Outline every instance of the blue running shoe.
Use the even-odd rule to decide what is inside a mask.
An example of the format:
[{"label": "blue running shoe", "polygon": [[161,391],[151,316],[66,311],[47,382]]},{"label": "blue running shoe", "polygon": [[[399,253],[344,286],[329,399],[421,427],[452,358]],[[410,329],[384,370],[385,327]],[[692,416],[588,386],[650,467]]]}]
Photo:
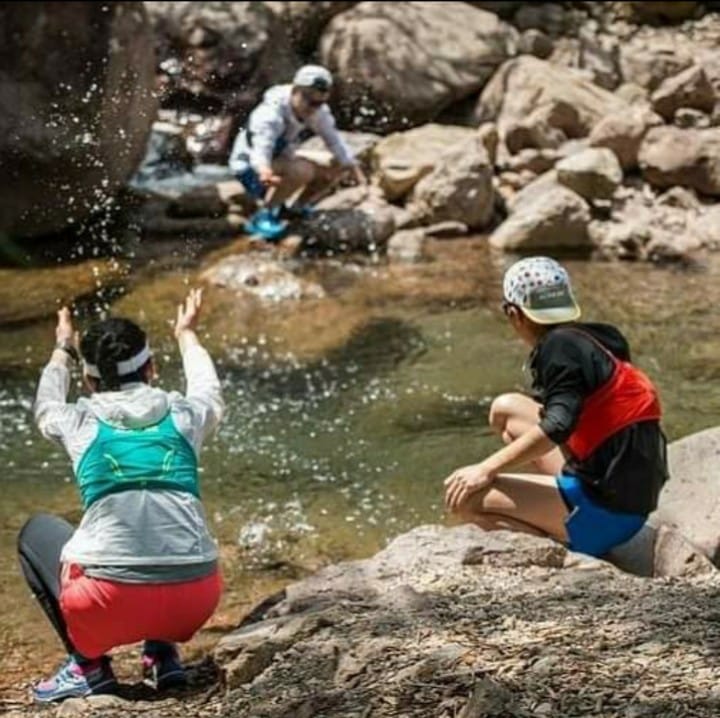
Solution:
[{"label": "blue running shoe", "polygon": [[80,664],[71,655],[52,678],[40,682],[33,687],[33,695],[36,701],[46,703],[59,701],[74,697],[83,697],[99,694],[112,693],[117,690],[118,685],[110,664],[110,659],[106,657],[86,663]]},{"label": "blue running shoe", "polygon": [[142,660],[143,672],[146,680],[158,690],[174,688],[184,688],[187,684],[187,678],[185,670],[179,658],[178,652],[174,644],[151,641],[147,641],[144,646]]},{"label": "blue running shoe", "polygon": [[246,223],[244,227],[245,231],[249,234],[259,236],[267,241],[274,242],[282,238],[287,229],[287,223],[280,219],[277,212],[272,209],[264,208],[257,211]]}]

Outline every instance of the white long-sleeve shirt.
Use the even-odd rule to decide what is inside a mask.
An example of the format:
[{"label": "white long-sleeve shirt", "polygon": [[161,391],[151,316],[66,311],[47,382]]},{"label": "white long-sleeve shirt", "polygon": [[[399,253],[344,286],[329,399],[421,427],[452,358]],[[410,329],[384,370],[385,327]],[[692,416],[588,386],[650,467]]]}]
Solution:
[{"label": "white long-sleeve shirt", "polygon": [[[212,570],[217,559],[217,547],[207,527],[203,506],[197,498],[184,492],[137,489],[110,494],[93,503],[85,513],[77,530],[63,549],[62,561],[84,566],[89,575],[130,581],[155,580],[189,580]],[[212,360],[206,350],[198,344],[190,344],[183,349],[183,365],[187,383],[186,395],[169,392],[141,383],[124,384],[119,391],[99,392],[73,403],[66,402],[71,377],[66,363],[52,360],[44,368],[39,382],[34,409],[36,423],[44,436],[60,443],[69,454],[74,471],[97,434],[99,420],[112,425],[134,428],[155,424],[170,412],[175,426],[199,455],[204,440],[220,422],[224,409],[220,385]]]},{"label": "white long-sleeve shirt", "polygon": [[278,85],[267,90],[262,101],[250,114],[246,127],[241,130],[236,138],[230,155],[229,166],[234,173],[242,172],[250,166],[256,170],[262,167],[270,167],[273,159],[280,156],[291,157],[300,144],[314,134],[321,137],[332,154],[342,166],[349,166],[355,163],[354,155],[337,130],[335,120],[328,106],[324,103],[305,121],[298,119],[291,106],[292,85]]}]

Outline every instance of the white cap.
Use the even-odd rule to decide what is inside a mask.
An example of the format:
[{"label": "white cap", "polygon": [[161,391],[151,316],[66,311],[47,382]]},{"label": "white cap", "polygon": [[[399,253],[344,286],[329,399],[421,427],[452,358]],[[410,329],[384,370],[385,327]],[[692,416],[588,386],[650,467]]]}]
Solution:
[{"label": "white cap", "polygon": [[296,73],[293,80],[293,86],[311,88],[324,92],[328,92],[332,86],[333,82],[332,75],[325,67],[318,65],[304,65]]},{"label": "white cap", "polygon": [[505,274],[503,282],[503,294],[506,301],[516,306],[531,320],[541,324],[550,324],[574,321],[580,317],[580,309],[574,298],[568,273],[556,260],[546,257],[530,257],[521,260],[512,265]]}]

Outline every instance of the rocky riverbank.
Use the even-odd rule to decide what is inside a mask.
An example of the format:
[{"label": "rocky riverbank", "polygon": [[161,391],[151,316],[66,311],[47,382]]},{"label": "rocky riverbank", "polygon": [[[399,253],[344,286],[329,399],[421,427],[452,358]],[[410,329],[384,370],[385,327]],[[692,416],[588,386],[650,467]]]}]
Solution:
[{"label": "rocky riverbank", "polygon": [[[442,223],[447,237],[482,231],[496,250],[508,252],[571,251],[599,257],[662,262],[693,261],[718,247],[720,65],[717,60],[720,20],[715,3],[572,2],[564,3],[370,3],[109,3],[116,15],[91,20],[129,46],[127,53],[115,58],[118,77],[142,74],[142,96],[148,95],[147,67],[155,63],[157,99],[161,107],[146,158],[129,191],[116,192],[146,134],[153,101],[147,100],[132,127],[94,138],[99,158],[119,153],[125,160],[110,177],[86,172],[82,182],[65,182],[51,218],[42,208],[36,188],[16,206],[23,211],[4,230],[22,239],[20,219],[34,202],[45,231],[57,230],[119,205],[131,210],[131,222],[143,236],[238,237],[249,208],[239,185],[219,167],[209,172],[207,162],[224,163],[234,134],[269,83],[285,82],[301,62],[322,61],[338,78],[331,103],[347,136],[373,179],[372,193],[332,196],[315,221],[296,225],[285,245],[291,250],[323,256],[340,252],[386,253],[395,261],[421,261],[423,241]],[[50,178],[70,162],[85,134],[67,139],[45,138],[56,164],[35,173]],[[17,125],[19,113],[50,118],[42,131],[53,132],[55,114],[65,111],[38,95],[28,107],[12,110]],[[13,140],[13,153],[29,157],[38,143],[29,126]],[[322,163],[330,157],[314,139],[301,151]],[[95,123],[105,115],[91,103],[76,123]],[[131,44],[132,24],[147,16],[147,32]],[[123,88],[109,85],[96,91],[100,100],[123,95]],[[51,33],[46,38],[58,55],[70,50]],[[96,203],[83,199],[96,183]],[[126,134],[134,139],[124,150],[118,144]],[[27,223],[27,234],[40,232],[39,225]],[[157,58],[152,56],[148,35],[152,35]]]},{"label": "rocky riverbank", "polygon": [[473,526],[422,526],[400,536],[372,558],[330,566],[258,603],[234,630],[225,630],[207,658],[191,665],[190,687],[185,693],[159,697],[137,680],[130,662],[124,657],[117,670],[123,684],[120,695],[68,700],[59,707],[36,709],[18,691],[4,705],[13,717],[54,714],[58,716],[251,716],[259,718],[387,718],[398,716],[453,718],[560,716],[657,717],[716,716],[720,707],[720,626],[717,603],[720,598],[720,574],[708,557],[717,555],[717,509],[701,510],[713,497],[708,480],[720,435],[716,429],[690,436],[670,447],[673,478],[662,494],[660,509],[650,522],[659,530],[624,545],[624,557],[635,558],[634,571],[650,555],[649,578],[627,573],[606,562],[572,553],[553,541],[507,532],[485,532]]},{"label": "rocky riverbank", "polygon": [[[720,711],[718,684],[720,632],[717,609],[720,585],[717,572],[683,579],[642,579],[624,574],[608,564],[569,553],[548,540],[502,532],[487,533],[470,526],[451,528],[424,526],[400,536],[373,559],[330,567],[308,580],[291,586],[248,618],[245,626],[221,639],[214,652],[218,683],[209,664],[196,665],[189,693],[155,700],[146,688],[126,686],[122,696],[72,700],[50,710],[54,715],[251,716],[259,718],[435,716],[439,718],[495,716],[616,716],[711,717]],[[16,706],[9,716],[49,715],[48,711]]]},{"label": "rocky riverbank", "polygon": [[[189,141],[205,132],[211,156],[224,156],[238,118],[248,112],[269,78],[251,75],[240,91],[239,76],[219,84],[224,67],[263,56],[269,47],[281,46],[288,52],[273,67],[273,82],[286,80],[285,63],[320,60],[339,78],[333,101],[350,142],[359,147],[377,190],[370,198],[331,200],[321,221],[300,227],[290,244],[300,250],[319,245],[325,251],[365,250],[386,253],[395,261],[421,261],[428,226],[451,221],[456,237],[468,231],[488,232],[492,247],[508,252],[573,251],[600,257],[661,262],[692,261],[719,246],[716,227],[718,114],[720,88],[717,59],[720,19],[712,3],[445,3],[407,3],[325,3],[311,9],[276,2],[241,17],[261,29],[252,47],[229,36],[228,28],[239,23],[239,8],[206,10],[194,3],[149,3],[164,64],[166,119],[176,118],[191,85],[196,97],[236,111],[186,125]],[[243,211],[240,188],[229,193],[228,218]],[[306,151],[315,159],[330,160],[314,143]],[[196,50],[198,37],[205,38],[200,61]]]}]

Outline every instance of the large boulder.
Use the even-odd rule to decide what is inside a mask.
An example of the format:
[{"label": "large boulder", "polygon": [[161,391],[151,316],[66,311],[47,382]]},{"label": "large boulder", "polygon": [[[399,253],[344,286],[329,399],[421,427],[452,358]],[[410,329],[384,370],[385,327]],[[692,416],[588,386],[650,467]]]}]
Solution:
[{"label": "large boulder", "polygon": [[468,141],[455,145],[445,153],[433,171],[421,179],[414,188],[409,199],[408,209],[418,224],[425,224],[449,221],[461,221],[471,229],[480,229],[486,227],[492,219],[494,207],[493,168],[480,136],[476,135]]},{"label": "large boulder", "polygon": [[3,168],[3,187],[0,191],[0,231],[19,236],[31,236],[58,231],[110,206],[113,193],[128,180],[141,161],[157,107],[153,94],[155,65],[151,34],[141,2],[73,3],[33,3],[5,3],[0,6],[0,35],[4,60],[0,66],[0,164]]},{"label": "large boulder", "polygon": [[352,1],[327,1],[299,2],[284,0],[279,1],[271,0],[264,3],[278,16],[285,25],[294,49],[302,56],[311,56],[315,50],[323,31],[329,22],[334,16],[347,10],[357,3]]},{"label": "large boulder", "polygon": [[511,212],[508,218],[494,231],[489,240],[492,247],[506,251],[530,251],[568,249],[590,249],[590,242],[587,230],[590,219],[590,208],[583,198],[554,179],[554,172],[550,172],[534,181],[517,194],[510,205]]},{"label": "large boulder", "polygon": [[587,136],[598,121],[612,111],[621,112],[629,107],[621,99],[569,70],[531,56],[522,56],[507,62],[498,70],[482,92],[476,107],[476,118],[480,121],[496,121],[501,137],[512,154],[526,147],[558,147],[567,139]]},{"label": "large boulder", "polygon": [[320,39],[320,60],[337,74],[337,90],[339,98],[339,118],[349,126],[385,131],[405,128],[432,120],[447,106],[480,90],[498,66],[515,53],[517,32],[493,14],[460,2],[435,3],[421,2],[386,3],[364,2],[333,18]]},{"label": "large boulder", "polygon": [[665,188],[677,185],[693,188],[701,193],[714,196],[720,196],[720,128],[697,130],[665,126],[651,129],[645,136],[639,152],[639,165],[646,180],[656,187]]},{"label": "large boulder", "polygon": [[661,493],[658,508],[654,516],[656,520],[677,528],[685,537],[704,552],[716,565],[720,565],[720,471],[720,428],[714,427],[691,435],[670,444],[668,457],[671,477]]},{"label": "large boulder", "polygon": [[372,163],[380,186],[387,197],[392,201],[400,199],[410,192],[420,179],[431,172],[436,167],[444,153],[452,146],[471,141],[476,135],[476,131],[471,128],[448,125],[429,124],[403,132],[392,134],[382,140],[374,146]]},{"label": "large boulder", "polygon": [[163,104],[169,106],[188,107],[217,112],[223,110],[244,115],[251,110],[269,85],[290,81],[299,63],[287,33],[286,22],[262,2],[146,2],[156,40]]}]

